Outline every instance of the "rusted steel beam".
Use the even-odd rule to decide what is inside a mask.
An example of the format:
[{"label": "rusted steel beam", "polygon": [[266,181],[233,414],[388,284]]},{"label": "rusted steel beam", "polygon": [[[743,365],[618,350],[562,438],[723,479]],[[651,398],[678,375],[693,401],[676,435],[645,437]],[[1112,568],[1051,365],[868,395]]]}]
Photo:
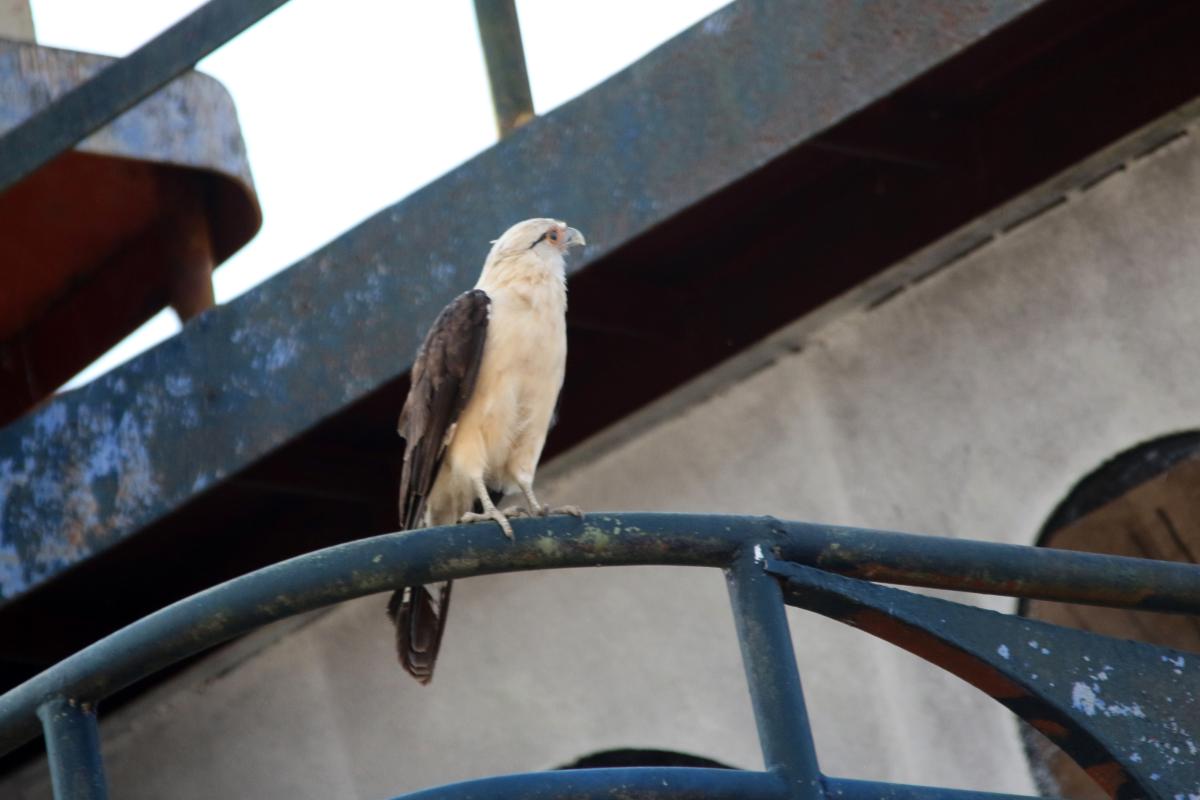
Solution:
[{"label": "rusted steel beam", "polygon": [[478,29],[487,68],[498,134],[502,139],[534,118],[534,110],[515,0],[474,0]]},{"label": "rusted steel beam", "polygon": [[167,260],[165,266],[168,272],[167,286],[169,302],[181,321],[185,323],[215,305],[215,295],[212,279],[215,262],[209,220],[205,214],[202,200],[193,194],[172,197],[172,212],[165,222],[163,234],[163,252]]},{"label": "rusted steel beam", "polygon": [[[83,389],[60,397],[0,432],[0,598],[10,600],[143,529],[406,373],[419,337],[448,298],[472,285],[491,239],[515,220],[536,213],[552,214],[584,227],[591,242],[576,271],[777,159],[821,132],[1021,16],[1036,0],[990,0],[964,6],[955,0],[897,0],[884,15],[872,6],[793,0],[729,5],[600,86],[366,222],[250,293],[203,315],[178,335]],[[844,62],[860,65],[851,78],[823,61],[832,46]]]}]

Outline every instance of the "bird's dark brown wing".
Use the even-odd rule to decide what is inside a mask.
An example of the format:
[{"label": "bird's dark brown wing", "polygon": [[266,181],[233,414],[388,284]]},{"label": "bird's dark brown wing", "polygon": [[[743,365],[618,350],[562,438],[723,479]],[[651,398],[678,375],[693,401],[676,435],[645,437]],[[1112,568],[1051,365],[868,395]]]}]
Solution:
[{"label": "bird's dark brown wing", "polygon": [[486,337],[490,299],[484,291],[475,289],[461,294],[438,315],[418,353],[411,374],[410,389],[398,422],[398,434],[406,440],[399,493],[399,522],[403,530],[421,526],[426,503],[444,456],[447,433],[455,423],[474,390]]},{"label": "bird's dark brown wing", "polygon": [[[474,391],[486,337],[490,299],[482,290],[472,290],[457,297],[438,315],[418,353],[411,374],[410,389],[398,423],[398,433],[406,440],[399,494],[399,522],[402,529],[419,527],[424,517],[425,507],[444,456],[448,434]],[[436,599],[427,587],[417,586],[395,591],[386,610],[396,628],[397,655],[402,667],[423,684],[430,682],[446,622],[452,583],[443,583]]]}]

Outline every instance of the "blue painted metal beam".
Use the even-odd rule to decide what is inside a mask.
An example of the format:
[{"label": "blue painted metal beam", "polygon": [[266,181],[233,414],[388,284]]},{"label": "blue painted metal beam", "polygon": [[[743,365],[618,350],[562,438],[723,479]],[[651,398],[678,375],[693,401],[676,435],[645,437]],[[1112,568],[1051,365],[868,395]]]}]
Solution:
[{"label": "blue painted metal beam", "polygon": [[[500,144],[356,228],[254,291],[191,322],[181,334],[81,390],[59,397],[0,432],[0,603],[20,595],[187,505],[212,488],[406,373],[420,336],[446,300],[473,283],[490,239],[517,219],[536,214],[563,217],[587,231],[590,244],[578,268],[608,254],[794,149],[1037,6],[1036,0],[986,0],[965,5],[954,0],[899,0],[883,15],[874,5],[793,0],[773,3],[742,2],[725,8],[578,99],[520,129]],[[830,68],[827,54],[835,52],[855,73]]]}]

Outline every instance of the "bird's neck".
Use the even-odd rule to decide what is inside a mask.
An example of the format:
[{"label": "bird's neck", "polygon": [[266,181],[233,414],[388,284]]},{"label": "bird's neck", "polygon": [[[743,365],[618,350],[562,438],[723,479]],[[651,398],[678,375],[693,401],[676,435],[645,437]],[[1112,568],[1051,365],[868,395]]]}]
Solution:
[{"label": "bird's neck", "polygon": [[498,259],[485,265],[476,287],[490,293],[498,291],[513,290],[520,292],[546,290],[565,293],[565,276],[563,259],[559,256],[553,264],[537,256],[524,254],[516,257]]}]

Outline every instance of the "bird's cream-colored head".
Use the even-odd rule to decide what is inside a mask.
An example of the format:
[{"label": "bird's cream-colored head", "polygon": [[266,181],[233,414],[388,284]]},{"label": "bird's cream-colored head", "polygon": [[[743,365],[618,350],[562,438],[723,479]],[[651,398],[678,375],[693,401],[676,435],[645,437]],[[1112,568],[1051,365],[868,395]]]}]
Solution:
[{"label": "bird's cream-colored head", "polygon": [[534,218],[517,223],[504,232],[499,239],[494,241],[484,266],[485,275],[492,266],[512,262],[514,266],[520,264],[528,268],[541,268],[561,276],[563,272],[564,258],[570,247],[586,245],[586,241],[582,233],[564,222],[548,218]]}]

